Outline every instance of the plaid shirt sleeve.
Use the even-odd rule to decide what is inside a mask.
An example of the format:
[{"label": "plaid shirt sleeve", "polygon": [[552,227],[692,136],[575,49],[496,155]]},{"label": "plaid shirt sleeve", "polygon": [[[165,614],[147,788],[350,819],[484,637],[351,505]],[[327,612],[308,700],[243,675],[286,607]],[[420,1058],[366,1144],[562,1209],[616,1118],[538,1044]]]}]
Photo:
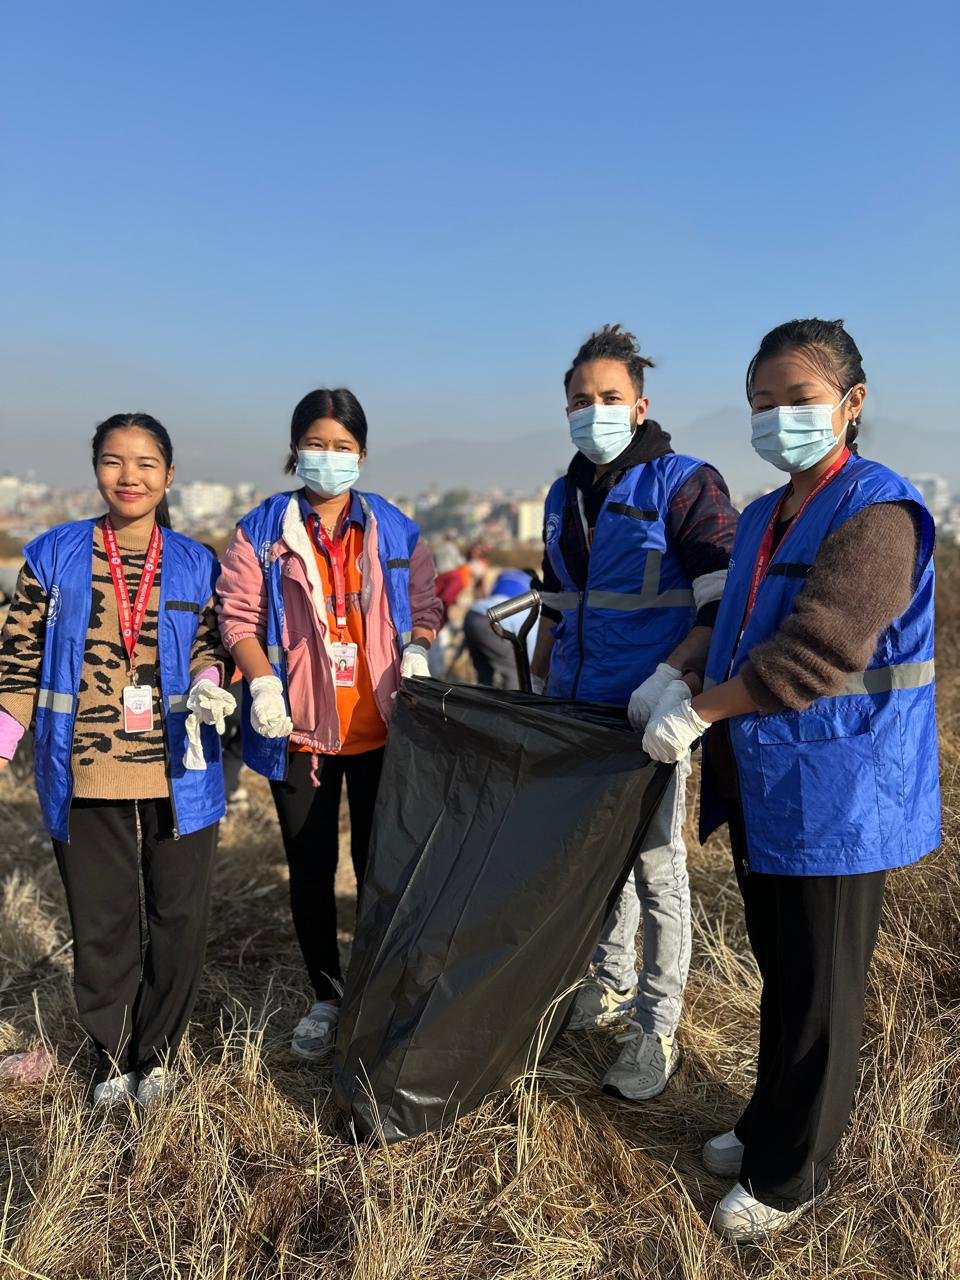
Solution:
[{"label": "plaid shirt sleeve", "polygon": [[[670,506],[668,528],[679,559],[691,582],[704,575],[728,569],[738,518],[738,513],[731,503],[728,489],[721,475],[706,464],[693,473],[677,492]],[[696,625],[713,627],[720,601],[713,601],[698,610]]]}]

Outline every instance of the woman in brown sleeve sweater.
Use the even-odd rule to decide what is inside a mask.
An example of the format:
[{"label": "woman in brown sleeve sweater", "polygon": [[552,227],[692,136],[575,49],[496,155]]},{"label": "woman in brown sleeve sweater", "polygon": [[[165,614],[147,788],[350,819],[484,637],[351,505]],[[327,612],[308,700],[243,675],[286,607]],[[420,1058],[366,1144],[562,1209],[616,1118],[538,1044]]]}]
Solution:
[{"label": "woman in brown sleeve sweater", "polygon": [[[135,1095],[144,1107],[154,1102],[168,1087],[165,1062],[180,1041],[193,1008],[203,959],[212,857],[224,802],[218,730],[234,700],[224,687],[225,663],[213,598],[218,562],[205,547],[170,529],[164,494],[173,480],[172,444],[164,427],[146,414],[118,415],[99,425],[92,444],[98,488],[108,510],[104,518],[59,525],[30,543],[0,642],[0,769],[6,768],[26,727],[34,726],[37,791],[65,889],[73,934],[77,1012],[98,1053],[92,1098],[99,1106]],[[141,877],[147,933],[145,952],[141,941]]]},{"label": "woman in brown sleeve sweater", "polygon": [[804,320],[783,325],[766,335],[746,375],[754,445],[760,455],[791,476],[787,486],[757,500],[743,513],[711,647],[704,692],[649,725],[643,744],[655,758],[669,762],[705,733],[701,836],[727,822],[750,940],[763,980],[757,1077],[753,1095],[733,1130],[707,1141],[703,1158],[709,1170],[739,1179],[714,1211],[713,1226],[738,1241],[756,1239],[786,1228],[829,1187],[828,1166],[849,1118],[857,1079],[867,973],[878,930],[886,869],[912,863],[939,845],[940,815],[933,653],[933,521],[916,489],[886,466],[859,458],[853,447],[867,388],[859,351],[839,321]]}]

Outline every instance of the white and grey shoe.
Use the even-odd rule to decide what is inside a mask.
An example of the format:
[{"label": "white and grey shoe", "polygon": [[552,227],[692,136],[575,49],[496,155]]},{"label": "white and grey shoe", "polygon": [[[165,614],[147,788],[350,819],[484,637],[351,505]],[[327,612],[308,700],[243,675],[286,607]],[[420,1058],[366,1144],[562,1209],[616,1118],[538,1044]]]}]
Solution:
[{"label": "white and grey shoe", "polygon": [[580,988],[575,999],[570,1018],[567,1024],[567,1030],[575,1031],[612,1026],[625,1021],[632,1010],[637,993],[636,985],[623,992],[615,990],[598,978],[588,978]]},{"label": "white and grey shoe", "polygon": [[719,1176],[739,1176],[745,1145],[738,1139],[733,1129],[712,1138],[705,1143],[702,1150],[702,1160],[706,1169]]},{"label": "white and grey shoe", "polygon": [[773,1208],[756,1199],[738,1182],[716,1206],[711,1222],[713,1229],[726,1238],[737,1242],[744,1243],[761,1240],[788,1229],[821,1197],[815,1197],[795,1209],[784,1211]]},{"label": "white and grey shoe", "polygon": [[334,1045],[339,1017],[339,1006],[327,1001],[316,1001],[308,1013],[297,1025],[293,1032],[291,1051],[297,1056],[307,1060],[317,1060],[324,1057]]},{"label": "white and grey shoe", "polygon": [[142,1110],[147,1111],[169,1097],[173,1091],[174,1085],[173,1073],[167,1068],[163,1066],[157,1066],[152,1069],[141,1078],[137,1091],[137,1100]]},{"label": "white and grey shoe", "polygon": [[632,1020],[629,1024],[633,1029],[616,1039],[624,1044],[618,1059],[606,1072],[602,1086],[604,1092],[625,1100],[638,1102],[651,1099],[663,1092],[680,1063],[681,1052],[675,1036],[664,1036],[655,1032],[649,1033]]},{"label": "white and grey shoe", "polygon": [[114,1075],[94,1087],[92,1097],[93,1107],[106,1107],[129,1101],[130,1098],[136,1095],[138,1078],[136,1072],[129,1072],[122,1074]]}]

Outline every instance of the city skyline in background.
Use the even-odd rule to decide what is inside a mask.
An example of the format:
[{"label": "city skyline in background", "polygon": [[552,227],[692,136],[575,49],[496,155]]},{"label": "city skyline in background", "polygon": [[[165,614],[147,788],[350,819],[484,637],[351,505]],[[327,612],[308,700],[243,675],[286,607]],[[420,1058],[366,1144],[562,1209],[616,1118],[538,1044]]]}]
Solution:
[{"label": "city skyline in background", "polygon": [[[493,552],[527,552],[531,568],[541,560],[544,502],[549,485],[545,483],[534,489],[467,486],[444,490],[437,488],[392,492],[386,495],[420,526],[421,534],[434,549],[452,539],[463,553],[481,544]],[[0,475],[0,592],[11,586],[11,571],[19,563],[18,546],[57,522],[95,516],[104,509],[95,488],[57,488],[10,475]],[[268,494],[249,483],[232,485],[217,481],[190,481],[169,491],[173,526],[198,538],[222,546],[229,538],[236,522]],[[960,493],[943,475],[914,471],[909,475],[936,520],[940,544],[960,544]],[[750,501],[782,483],[783,477],[771,472],[761,489],[732,490],[733,504],[740,510]],[[295,478],[288,478],[288,488],[297,485]]]},{"label": "city skyline in background", "polygon": [[82,484],[93,424],[117,411],[147,410],[172,431],[181,478],[279,487],[290,410],[311,387],[350,385],[371,422],[369,484],[390,493],[410,489],[410,475],[447,487],[456,462],[536,486],[567,462],[561,378],[582,339],[605,321],[627,324],[658,364],[647,379],[652,411],[682,449],[715,461],[739,490],[759,481],[749,449],[743,372],[765,330],[796,315],[843,316],[862,350],[869,383],[866,422],[877,425],[874,456],[903,469],[901,458],[960,483],[953,386],[959,296],[955,220],[960,184],[942,126],[955,114],[954,8],[942,2],[901,9],[808,3],[802,16],[760,4],[615,10],[594,15],[571,3],[487,6],[473,12],[433,3],[348,9],[295,2],[270,10],[242,1],[226,10],[172,3],[160,11],[106,3],[96,15],[58,0],[42,8],[17,0],[5,7],[0,62],[4,287],[0,303],[0,471]]}]

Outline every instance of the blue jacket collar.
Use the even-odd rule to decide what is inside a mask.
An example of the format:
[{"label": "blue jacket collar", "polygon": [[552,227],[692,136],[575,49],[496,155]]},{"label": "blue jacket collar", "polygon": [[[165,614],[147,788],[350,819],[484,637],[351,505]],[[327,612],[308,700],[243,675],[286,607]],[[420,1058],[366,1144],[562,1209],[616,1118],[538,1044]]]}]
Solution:
[{"label": "blue jacket collar", "polygon": [[[362,528],[365,527],[365,514],[358,492],[351,489],[347,520],[356,524]],[[300,489],[297,493],[300,511],[305,524],[309,515],[315,514],[305,495],[305,489]]]}]

